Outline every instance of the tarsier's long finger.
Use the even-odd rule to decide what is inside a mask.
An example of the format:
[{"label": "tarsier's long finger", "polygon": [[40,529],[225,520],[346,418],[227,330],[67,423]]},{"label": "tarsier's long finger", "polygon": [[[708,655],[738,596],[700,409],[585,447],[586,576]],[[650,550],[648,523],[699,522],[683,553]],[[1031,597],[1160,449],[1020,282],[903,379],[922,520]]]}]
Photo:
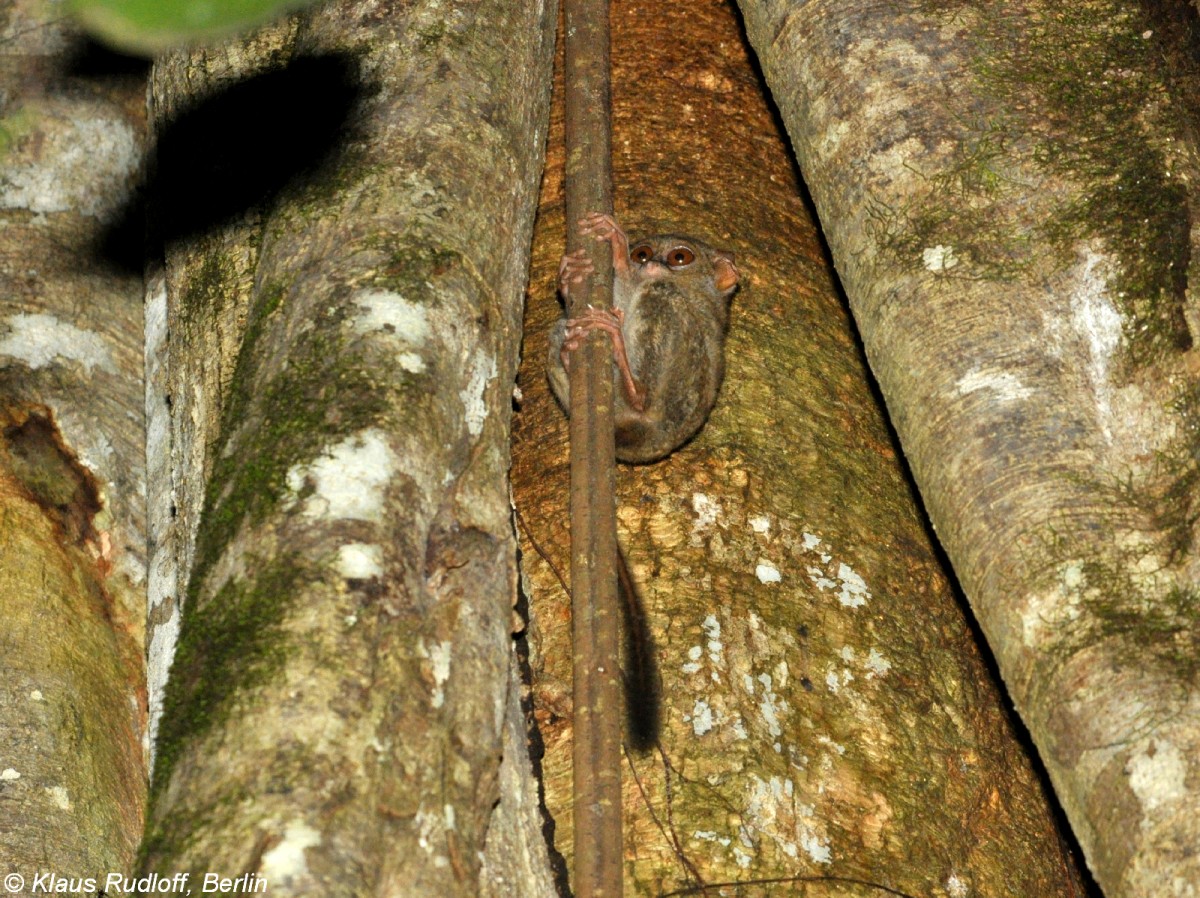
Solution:
[{"label": "tarsier's long finger", "polygon": [[591,330],[596,329],[604,331],[615,338],[622,337],[619,324],[615,322],[601,319],[572,319],[567,321],[568,333],[577,332],[584,335]]},{"label": "tarsier's long finger", "polygon": [[567,271],[577,270],[585,270],[589,272],[594,270],[591,260],[587,256],[585,250],[580,249],[572,253],[563,255],[560,261],[559,268],[560,275]]},{"label": "tarsier's long finger", "polygon": [[586,277],[594,272],[594,266],[584,250],[580,249],[572,253],[562,255],[558,270],[558,281],[559,289],[564,297],[568,296],[570,285],[580,283]]},{"label": "tarsier's long finger", "polygon": [[583,233],[588,234],[594,234],[600,239],[607,239],[612,232],[621,230],[613,217],[604,213],[592,212],[584,216],[578,223]]},{"label": "tarsier's long finger", "polygon": [[575,317],[567,321],[568,326],[584,325],[593,322],[604,322],[618,325],[623,323],[625,318],[624,311],[616,307],[605,309],[599,309],[590,304]]},{"label": "tarsier's long finger", "polygon": [[585,261],[590,265],[590,260],[588,260],[584,249],[579,249],[571,253],[564,254],[560,259],[558,270],[560,274],[568,268]]}]

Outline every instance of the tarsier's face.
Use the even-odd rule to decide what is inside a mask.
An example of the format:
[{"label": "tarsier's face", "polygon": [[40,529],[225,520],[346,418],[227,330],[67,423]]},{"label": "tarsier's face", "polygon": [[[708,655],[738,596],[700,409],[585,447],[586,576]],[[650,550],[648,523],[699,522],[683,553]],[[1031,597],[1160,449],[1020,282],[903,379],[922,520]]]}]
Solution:
[{"label": "tarsier's face", "polygon": [[686,244],[674,242],[657,245],[647,242],[641,242],[630,249],[630,261],[643,267],[645,273],[651,276],[656,276],[667,273],[664,269],[679,271],[692,265],[696,260],[696,252]]},{"label": "tarsier's face", "polygon": [[652,237],[635,242],[629,252],[630,262],[641,277],[652,279],[678,274],[681,283],[700,283],[715,287],[720,294],[729,296],[740,278],[731,253],[713,249],[698,241],[689,241],[679,236],[668,236]]}]

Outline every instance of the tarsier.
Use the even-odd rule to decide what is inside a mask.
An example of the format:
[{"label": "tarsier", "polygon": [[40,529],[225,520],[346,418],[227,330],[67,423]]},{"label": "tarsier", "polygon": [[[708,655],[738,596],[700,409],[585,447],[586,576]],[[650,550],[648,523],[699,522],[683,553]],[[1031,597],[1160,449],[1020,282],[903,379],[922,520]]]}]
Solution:
[{"label": "tarsier", "polygon": [[[635,463],[658,460],[678,448],[699,430],[713,408],[723,376],[729,301],[740,277],[732,255],[690,238],[670,235],[655,236],[635,241],[631,250],[627,237],[611,216],[593,212],[578,223],[583,233],[611,242],[614,272],[613,309],[589,308],[576,318],[560,318],[550,334],[549,378],[553,391],[565,409],[569,407],[568,367],[570,355],[596,328],[608,334],[613,345],[614,375],[618,380],[615,403],[616,458]],[[594,270],[583,249],[563,256],[559,269],[559,289],[566,301],[571,288]]]},{"label": "tarsier", "polygon": [[[571,352],[581,346],[592,330],[603,330],[611,339],[613,355],[615,438],[616,457],[629,463],[647,462],[662,458],[682,445],[701,428],[713,407],[723,376],[729,301],[740,279],[732,255],[690,238],[666,235],[636,240],[631,250],[626,236],[611,216],[593,212],[579,223],[582,232],[611,242],[614,268],[613,307],[609,309],[588,308],[577,317],[560,319],[551,331],[548,372],[552,389],[565,409],[569,409],[568,369]],[[618,563],[619,587],[626,615],[627,703],[630,742],[642,751],[655,743],[659,724],[658,680],[652,641],[623,555]],[[567,301],[571,289],[594,270],[583,249],[563,256],[559,269],[559,290]]]}]

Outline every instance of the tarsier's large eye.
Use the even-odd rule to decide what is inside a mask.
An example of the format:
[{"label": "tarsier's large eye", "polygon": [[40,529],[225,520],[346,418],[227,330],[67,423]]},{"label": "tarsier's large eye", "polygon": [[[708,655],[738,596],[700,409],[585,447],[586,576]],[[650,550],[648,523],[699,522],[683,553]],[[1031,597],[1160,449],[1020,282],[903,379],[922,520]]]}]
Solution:
[{"label": "tarsier's large eye", "polygon": [[695,261],[695,253],[686,246],[679,246],[670,250],[666,255],[666,260],[669,267],[674,268],[685,267]]},{"label": "tarsier's large eye", "polygon": [[649,244],[641,244],[630,250],[630,259],[639,264],[644,264],[651,260],[654,254],[653,249]]}]

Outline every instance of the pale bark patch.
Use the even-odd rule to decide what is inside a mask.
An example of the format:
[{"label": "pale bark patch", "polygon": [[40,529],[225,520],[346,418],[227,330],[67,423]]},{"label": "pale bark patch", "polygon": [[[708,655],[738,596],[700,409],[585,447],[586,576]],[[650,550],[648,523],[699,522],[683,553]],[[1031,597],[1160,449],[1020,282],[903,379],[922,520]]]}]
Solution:
[{"label": "pale bark patch", "polygon": [[1146,818],[1161,807],[1172,805],[1188,797],[1188,791],[1186,785],[1187,763],[1179,748],[1170,742],[1156,740],[1147,745],[1144,750],[1130,758],[1126,766],[1130,787],[1141,803],[1144,816],[1142,823],[1143,830],[1149,825]]},{"label": "pale bark patch", "polygon": [[760,582],[765,583],[779,583],[782,579],[781,573],[775,564],[767,560],[761,560],[756,564],[755,573]]},{"label": "pale bark patch", "polygon": [[693,526],[693,535],[698,538],[700,533],[718,523],[721,519],[721,507],[719,502],[703,493],[697,492],[692,495],[692,507],[697,516]]},{"label": "pale bark patch", "polygon": [[865,664],[868,669],[867,677],[881,677],[887,674],[890,670],[892,666],[891,662],[876,648],[870,648]]},{"label": "pale bark patch", "polygon": [[359,293],[352,300],[361,310],[361,314],[354,319],[351,325],[353,332],[362,335],[370,334],[395,345],[397,363],[404,370],[412,374],[422,374],[429,368],[420,350],[431,336],[431,329],[426,309],[393,291],[372,290]]},{"label": "pale bark patch", "polygon": [[1071,315],[1070,322],[1079,339],[1083,340],[1087,362],[1085,367],[1096,403],[1097,422],[1108,444],[1112,444],[1113,395],[1116,385],[1112,382],[1114,357],[1122,342],[1122,318],[1108,294],[1108,264],[1105,258],[1090,249],[1085,250],[1083,260],[1075,271],[1076,287],[1070,294]]},{"label": "pale bark patch", "polygon": [[1048,590],[1027,593],[1021,614],[1023,643],[1032,648],[1041,645],[1049,636],[1059,632],[1064,624],[1080,617],[1081,603],[1088,585],[1083,563],[1080,559],[1071,559],[1058,566],[1056,587]]},{"label": "pale bark patch", "polygon": [[832,862],[831,844],[816,816],[816,808],[797,800],[794,781],[774,775],[767,780],[751,773],[746,813],[746,822],[741,833],[743,843],[754,848],[757,841],[764,838],[774,841],[787,856],[797,858],[801,849],[814,863],[827,864]]},{"label": "pale bark patch", "polygon": [[488,410],[486,396],[488,384],[495,379],[498,373],[496,358],[491,354],[481,350],[472,357],[469,363],[469,378],[467,386],[460,392],[459,396],[463,403],[468,432],[474,437],[481,434]]},{"label": "pale bark patch", "polygon": [[[715,724],[713,711],[710,705],[702,699],[698,699],[694,704],[690,717],[695,736],[703,736],[712,730]],[[685,721],[689,717],[685,715]]]},{"label": "pale bark patch", "polygon": [[843,605],[849,607],[860,607],[866,604],[871,597],[871,593],[864,579],[848,565],[844,563],[839,563],[837,576],[840,586],[838,593],[839,602]]},{"label": "pale bark patch", "polygon": [[179,563],[175,517],[177,510],[172,464],[171,405],[167,400],[168,315],[166,283],[160,269],[155,269],[147,280],[144,307],[146,392],[145,397],[147,488],[147,518],[150,548],[147,570],[148,635],[146,657],[148,724],[144,737],[144,749],[153,769],[155,742],[163,708],[164,692],[180,631],[182,607],[177,599]]},{"label": "pale bark patch", "polygon": [[310,483],[314,492],[304,498],[300,512],[307,517],[328,520],[361,520],[381,524],[384,519],[384,488],[399,466],[399,459],[389,444],[385,433],[377,428],[369,428],[336,444],[311,463],[294,465],[287,473],[287,485],[298,496]]},{"label": "pale bark patch", "polygon": [[271,885],[282,885],[290,880],[307,876],[309,872],[305,855],[306,849],[320,845],[322,840],[319,832],[302,821],[294,821],[286,826],[282,840],[274,847],[263,855],[259,872]]},{"label": "pale bark patch", "polygon": [[383,547],[377,544],[351,543],[338,548],[337,565],[338,572],[345,578],[364,580],[383,576]]},{"label": "pale bark patch", "polygon": [[431,693],[431,703],[434,708],[441,708],[445,701],[445,685],[449,679],[452,655],[452,643],[448,641],[441,641],[427,646],[424,640],[420,640],[417,645],[417,652],[419,656],[429,660],[430,674],[433,680],[433,685]]},{"label": "pale bark patch", "polygon": [[[37,213],[71,212],[104,220],[111,217],[126,197],[141,160],[139,138],[129,123],[118,117],[82,113],[77,103],[46,104],[27,117],[37,116],[36,123],[28,122],[28,129],[36,128],[44,139],[34,142],[26,153],[20,149],[6,155],[4,172],[0,180],[0,208],[18,208]],[[18,113],[17,132],[23,130]]]},{"label": "pale bark patch", "polygon": [[73,804],[71,800],[67,789],[62,786],[45,787],[45,792],[60,809],[68,812],[72,810]]},{"label": "pale bark patch", "polygon": [[950,898],[967,898],[971,895],[971,890],[968,884],[960,877],[956,874],[951,874],[946,881],[946,890]]},{"label": "pale bark patch", "polygon": [[89,375],[97,368],[114,375],[117,371],[107,341],[98,334],[85,330],[47,313],[18,313],[7,318],[8,333],[0,342],[0,355],[19,360],[36,369],[65,361],[80,363]]},{"label": "pale bark patch", "polygon": [[985,390],[990,391],[994,400],[1003,404],[1008,404],[1029,398],[1035,391],[1031,388],[1026,386],[1018,376],[1008,371],[977,366],[970,370],[957,381],[956,386],[960,394],[965,395]]},{"label": "pale bark patch", "polygon": [[939,244],[932,247],[928,247],[923,250],[922,259],[925,268],[933,273],[951,269],[959,265],[959,259],[954,250],[953,246]]}]

